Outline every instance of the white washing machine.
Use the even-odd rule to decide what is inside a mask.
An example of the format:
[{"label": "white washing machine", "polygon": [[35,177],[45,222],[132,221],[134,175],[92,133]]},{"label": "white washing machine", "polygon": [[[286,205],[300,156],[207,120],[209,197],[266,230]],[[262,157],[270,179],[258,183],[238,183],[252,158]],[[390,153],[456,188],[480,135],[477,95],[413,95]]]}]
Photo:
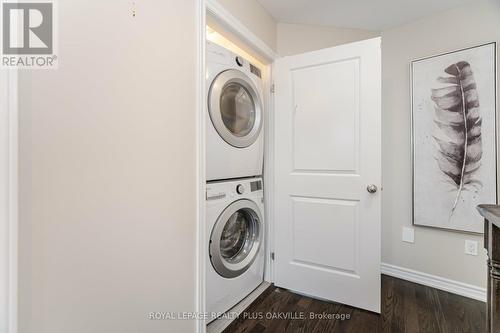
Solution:
[{"label": "white washing machine", "polygon": [[263,108],[263,86],[260,69],[228,50],[214,43],[207,42],[206,53],[207,75],[207,104],[208,116],[206,120],[206,166],[207,181],[216,180],[238,178],[262,175],[264,147],[263,130],[264,115]]},{"label": "white washing machine", "polygon": [[261,178],[252,178],[232,181],[216,182],[207,184],[206,202],[207,218],[207,233],[209,249],[206,268],[206,305],[211,321],[225,312],[229,310],[248,295],[263,282],[264,264],[264,220],[263,187]]}]

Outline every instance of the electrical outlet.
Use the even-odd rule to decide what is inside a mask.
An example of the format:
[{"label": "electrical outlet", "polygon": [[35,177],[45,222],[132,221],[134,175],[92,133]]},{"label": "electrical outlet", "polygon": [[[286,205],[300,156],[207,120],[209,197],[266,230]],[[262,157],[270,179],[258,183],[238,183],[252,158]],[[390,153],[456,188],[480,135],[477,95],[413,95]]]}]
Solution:
[{"label": "electrical outlet", "polygon": [[476,241],[469,240],[465,240],[465,254],[476,256],[478,255],[478,242]]},{"label": "electrical outlet", "polygon": [[414,228],[407,227],[403,227],[402,236],[402,240],[403,242],[414,243]]}]

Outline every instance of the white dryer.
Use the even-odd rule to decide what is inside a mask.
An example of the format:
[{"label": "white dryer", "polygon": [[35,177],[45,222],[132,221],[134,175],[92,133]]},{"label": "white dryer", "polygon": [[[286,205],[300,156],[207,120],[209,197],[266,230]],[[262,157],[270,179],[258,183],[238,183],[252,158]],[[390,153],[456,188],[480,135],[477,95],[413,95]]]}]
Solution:
[{"label": "white dryer", "polygon": [[207,42],[206,53],[207,75],[207,111],[208,116],[206,120],[206,175],[208,181],[215,180],[238,178],[262,175],[264,146],[263,131],[264,114],[263,109],[263,86],[260,69],[228,50],[214,43]]},{"label": "white dryer", "polygon": [[264,212],[262,179],[258,178],[251,178],[234,181],[215,182],[207,184],[206,202],[207,218],[207,232],[209,251],[206,268],[206,303],[210,321],[229,310],[248,295],[263,282],[264,264]]}]

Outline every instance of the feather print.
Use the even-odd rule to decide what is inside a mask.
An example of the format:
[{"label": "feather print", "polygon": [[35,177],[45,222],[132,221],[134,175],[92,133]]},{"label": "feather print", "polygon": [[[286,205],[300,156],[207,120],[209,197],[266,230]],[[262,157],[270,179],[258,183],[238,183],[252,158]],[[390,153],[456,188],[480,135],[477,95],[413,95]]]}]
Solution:
[{"label": "feather print", "polygon": [[449,76],[437,78],[438,82],[447,86],[437,89],[432,89],[431,98],[435,104],[435,122],[440,135],[434,136],[438,149],[437,161],[440,169],[456,188],[456,196],[450,214],[450,218],[457,206],[465,186],[474,182],[473,175],[480,167],[482,155],[481,126],[482,121],[479,106],[479,100],[476,85],[471,67],[468,62],[462,61],[451,65],[444,70]]}]

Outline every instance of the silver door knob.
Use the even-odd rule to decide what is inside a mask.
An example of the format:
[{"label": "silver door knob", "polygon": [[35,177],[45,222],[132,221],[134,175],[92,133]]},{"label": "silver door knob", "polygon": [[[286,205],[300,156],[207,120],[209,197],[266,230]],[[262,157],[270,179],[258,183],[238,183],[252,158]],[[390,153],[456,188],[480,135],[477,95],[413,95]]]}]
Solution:
[{"label": "silver door knob", "polygon": [[376,193],[377,191],[377,186],[373,184],[371,184],[367,186],[367,191],[370,193]]}]

